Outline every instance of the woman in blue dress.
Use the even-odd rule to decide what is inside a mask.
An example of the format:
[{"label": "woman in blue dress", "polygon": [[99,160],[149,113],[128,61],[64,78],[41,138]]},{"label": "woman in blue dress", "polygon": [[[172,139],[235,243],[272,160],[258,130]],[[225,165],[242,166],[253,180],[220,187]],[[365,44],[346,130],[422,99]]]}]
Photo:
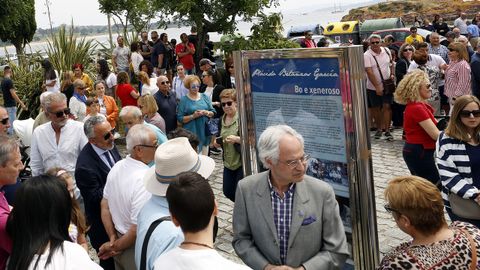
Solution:
[{"label": "woman in blue dress", "polygon": [[185,77],[184,84],[188,91],[188,93],[180,99],[177,109],[177,118],[178,122],[182,123],[184,128],[190,131],[196,135],[200,142],[198,152],[204,155],[208,155],[208,147],[211,141],[211,136],[206,134],[205,130],[206,122],[215,115],[215,111],[209,98],[204,93],[199,93],[200,83],[200,79],[194,75],[190,75]]}]

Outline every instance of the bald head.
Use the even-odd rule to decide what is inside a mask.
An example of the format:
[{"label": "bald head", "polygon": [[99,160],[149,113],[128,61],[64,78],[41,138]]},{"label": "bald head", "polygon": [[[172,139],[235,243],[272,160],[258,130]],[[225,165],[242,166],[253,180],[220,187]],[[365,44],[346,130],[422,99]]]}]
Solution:
[{"label": "bald head", "polygon": [[157,78],[157,85],[160,91],[162,91],[164,93],[168,92],[168,91],[170,88],[170,83],[167,77],[162,75]]}]

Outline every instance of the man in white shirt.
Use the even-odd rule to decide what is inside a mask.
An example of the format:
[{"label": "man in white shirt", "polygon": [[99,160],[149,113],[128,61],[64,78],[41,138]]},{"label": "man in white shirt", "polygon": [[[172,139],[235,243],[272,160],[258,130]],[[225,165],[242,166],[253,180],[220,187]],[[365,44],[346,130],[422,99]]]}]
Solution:
[{"label": "man in white shirt", "polygon": [[213,242],[213,234],[214,218],[218,213],[217,204],[212,190],[207,180],[199,174],[195,172],[185,172],[178,175],[169,185],[166,194],[172,221],[176,226],[180,226],[184,234],[185,240],[181,245],[161,255],[155,262],[154,269],[185,270],[193,269],[198,270],[215,270],[226,269],[235,270],[252,269],[248,267],[234,263],[224,258],[214,249]]},{"label": "man in white shirt", "polygon": [[149,168],[148,164],[154,160],[155,151],[158,145],[155,133],[149,128],[144,125],[134,125],[129,131],[126,138],[127,150],[129,154],[126,158],[116,163],[109,172],[103,193],[103,198],[101,202],[101,218],[110,241],[105,243],[100,247],[99,258],[104,260],[114,256],[115,265],[115,269],[120,270],[127,270],[136,269],[134,260],[137,223],[137,217],[140,210],[151,195],[145,188],[142,179]]},{"label": "man in white shirt", "polygon": [[115,73],[119,74],[117,73],[124,71],[128,73],[129,71],[131,60],[131,54],[130,49],[124,46],[124,40],[123,36],[118,36],[117,38],[117,42],[118,46],[113,50],[112,55],[112,65]]},{"label": "man in white shirt", "polygon": [[[77,159],[82,149],[88,141],[83,131],[83,123],[69,119],[70,111],[67,106],[66,97],[63,93],[53,93],[44,98],[45,108],[45,114],[50,121],[37,127],[33,132],[31,144],[30,165],[33,177],[44,173],[48,170],[55,167],[60,167],[67,171],[70,175],[74,175]],[[74,180],[75,190],[75,198],[80,199],[80,193]]]},{"label": "man in white shirt", "polygon": [[454,27],[458,28],[460,30],[460,34],[465,35],[463,36],[468,36],[468,33],[466,19],[467,15],[465,14],[467,13],[461,12],[459,17],[454,21]]}]

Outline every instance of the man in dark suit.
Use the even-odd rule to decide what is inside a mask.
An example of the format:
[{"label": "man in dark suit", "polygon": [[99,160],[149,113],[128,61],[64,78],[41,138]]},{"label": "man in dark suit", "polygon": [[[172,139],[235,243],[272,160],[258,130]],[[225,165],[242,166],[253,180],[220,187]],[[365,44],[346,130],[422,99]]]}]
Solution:
[{"label": "man in dark suit", "polygon": [[305,175],[306,165],[309,156],[304,154],[304,142],[303,137],[290,127],[285,125],[269,126],[260,136],[257,147],[260,159],[268,171],[246,177],[238,183],[233,215],[233,246],[238,256],[251,268],[268,270],[281,269],[297,270],[324,269],[341,269],[348,256],[348,251],[345,233],[339,213],[339,209],[333,189],[325,182]]},{"label": "man in dark suit", "polygon": [[[108,173],[115,163],[121,159],[120,155],[114,144],[113,131],[111,126],[102,115],[89,118],[84,124],[84,130],[89,142],[84,147],[80,153],[76,164],[75,177],[77,181],[77,185],[84,199],[86,217],[90,227],[88,232],[92,246],[98,251],[101,245],[109,240],[101,219],[100,203],[103,197],[103,191],[106,181]],[[113,259],[100,260],[100,265],[105,269],[115,269]]]}]

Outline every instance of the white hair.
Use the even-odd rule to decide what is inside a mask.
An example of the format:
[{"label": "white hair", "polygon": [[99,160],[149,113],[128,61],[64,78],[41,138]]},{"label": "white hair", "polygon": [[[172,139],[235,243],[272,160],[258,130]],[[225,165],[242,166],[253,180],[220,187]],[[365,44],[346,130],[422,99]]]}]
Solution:
[{"label": "white hair", "polygon": [[382,39],[380,35],[376,34],[371,34],[368,38],[369,43],[371,40],[371,39],[375,38],[380,40],[381,42]]},{"label": "white hair", "polygon": [[91,117],[84,122],[84,132],[87,138],[90,139],[94,137],[95,137],[94,127],[99,124],[106,122],[106,118],[102,115],[101,114]]},{"label": "white hair", "polygon": [[151,136],[155,137],[156,139],[156,135],[155,133],[152,129],[147,126],[143,124],[136,124],[129,129],[126,138],[126,147],[129,154],[132,154],[133,150],[134,147],[141,144],[147,144],[151,143]]},{"label": "white hair", "polygon": [[57,103],[61,103],[65,102],[66,104],[67,100],[66,95],[62,93],[51,93],[44,98],[44,106],[46,110],[50,110],[52,104]]},{"label": "white hair", "polygon": [[279,144],[280,140],[286,135],[291,135],[298,139],[302,146],[304,145],[304,140],[301,134],[297,132],[289,126],[285,125],[274,125],[276,126],[271,126],[264,130],[260,136],[257,145],[259,157],[264,167],[268,169],[269,167],[267,160],[273,161],[273,164],[277,164],[279,157],[279,151],[280,153]]},{"label": "white hair", "polygon": [[142,118],[142,113],[140,109],[136,106],[126,106],[124,107],[123,107],[119,114],[120,118],[122,118],[128,115],[129,115],[132,117],[138,118]]},{"label": "white hair", "polygon": [[0,166],[5,166],[8,161],[12,158],[12,153],[16,152],[14,151],[19,151],[19,146],[15,139],[13,138],[8,137],[5,135],[0,135]]},{"label": "white hair", "polygon": [[47,92],[43,92],[40,96],[40,102],[43,107],[45,103],[45,99],[48,95],[52,94],[52,92],[46,91]]}]

